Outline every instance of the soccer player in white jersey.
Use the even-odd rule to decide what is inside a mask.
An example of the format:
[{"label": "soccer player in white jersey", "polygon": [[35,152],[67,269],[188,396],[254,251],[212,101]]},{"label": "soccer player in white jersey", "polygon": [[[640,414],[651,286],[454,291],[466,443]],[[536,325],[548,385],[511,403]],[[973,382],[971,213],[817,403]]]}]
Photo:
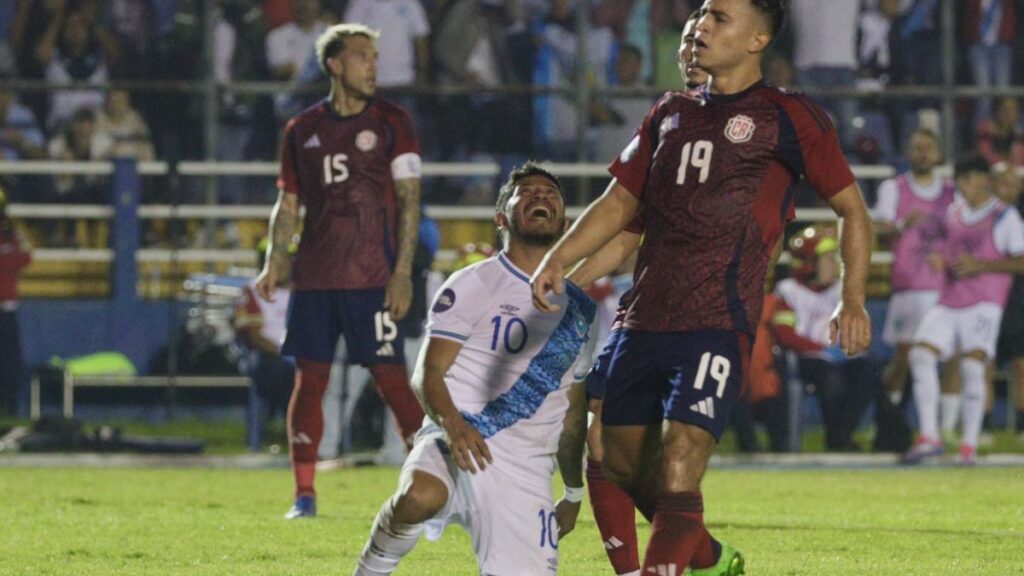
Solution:
[{"label": "soccer player in white jersey", "polygon": [[956,167],[956,182],[962,198],[951,205],[945,217],[943,244],[928,258],[934,268],[943,272],[945,278],[937,304],[926,313],[917,332],[909,357],[914,383],[914,395],[920,423],[920,434],[915,446],[904,456],[905,462],[912,463],[944,454],[937,423],[939,398],[938,362],[959,353],[962,384],[962,412],[963,430],[960,449],[960,463],[967,464],[975,463],[985,404],[986,386],[986,365],[994,356],[1000,323],[1012,280],[1012,274],[1024,271],[1024,225],[1016,208],[1005,204],[994,196],[989,166],[983,158],[976,156],[959,162]]},{"label": "soccer player in white jersey", "polygon": [[[429,315],[427,345],[421,350],[412,382],[428,415],[403,466],[396,493],[382,506],[354,574],[361,576],[391,574],[425,531],[428,539],[437,539],[447,524],[458,523],[469,531],[482,575],[555,574],[558,567],[557,541],[573,529],[582,498],[582,454],[585,429],[583,389],[569,386],[585,374],[588,354],[579,354],[597,306],[578,288],[570,284],[564,294],[554,295],[562,313],[548,315],[533,308],[529,277],[565,228],[564,201],[558,179],[532,162],[512,171],[499,195],[495,222],[504,239],[503,253],[454,273],[440,290]],[[566,496],[555,506],[550,485],[556,459],[566,485]],[[562,428],[568,413],[576,424]]]}]

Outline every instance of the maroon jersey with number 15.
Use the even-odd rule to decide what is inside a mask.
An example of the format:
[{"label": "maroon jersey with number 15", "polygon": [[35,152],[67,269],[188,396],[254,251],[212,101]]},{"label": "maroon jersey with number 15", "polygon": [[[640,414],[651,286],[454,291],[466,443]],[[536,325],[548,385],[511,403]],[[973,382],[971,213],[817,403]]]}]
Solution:
[{"label": "maroon jersey with number 15", "polygon": [[807,97],[759,83],[736,95],[720,96],[703,91],[665,94],[646,116],[636,136],[612,164],[609,172],[628,190],[639,198],[645,238],[640,250],[624,324],[629,329],[644,331],[685,331],[703,329],[724,329],[753,334],[760,318],[765,272],[785,223],[794,216],[795,180],[804,175],[820,197],[827,199],[855,182],[841,151],[835,130],[825,113]]},{"label": "maroon jersey with number 15", "polygon": [[293,267],[294,290],[382,288],[389,281],[395,261],[397,241],[397,204],[395,180],[420,177],[420,148],[410,115],[401,107],[382,99],[372,98],[361,113],[346,117],[338,116],[326,99],[292,118],[285,129],[278,187],[286,193],[297,194],[306,211],[303,223],[302,237]]}]

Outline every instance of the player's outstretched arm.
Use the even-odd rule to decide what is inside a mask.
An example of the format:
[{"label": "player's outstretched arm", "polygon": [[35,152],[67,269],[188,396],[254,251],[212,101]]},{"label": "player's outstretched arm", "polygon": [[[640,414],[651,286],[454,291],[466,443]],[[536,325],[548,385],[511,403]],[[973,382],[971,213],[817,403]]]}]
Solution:
[{"label": "player's outstretched arm", "polygon": [[583,458],[587,428],[587,413],[585,385],[582,381],[573,383],[569,391],[569,407],[565,416],[558,447],[557,460],[565,488],[565,496],[555,504],[556,518],[559,530],[559,540],[574,529],[583,498]]},{"label": "player's outstretched arm", "polygon": [[866,351],[871,342],[871,323],[865,307],[866,289],[872,242],[872,226],[870,217],[858,187],[855,182],[830,198],[829,203],[840,219],[840,245],[843,271],[842,276],[842,300],[833,315],[830,324],[830,341],[834,344],[838,343],[848,357]]},{"label": "player's outstretched arm", "polygon": [[385,290],[385,304],[393,320],[400,320],[405,316],[411,306],[412,296],[412,265],[416,249],[419,230],[421,183],[419,178],[408,178],[395,181],[399,214],[397,255],[395,267]]},{"label": "player's outstretched arm", "polygon": [[257,278],[256,285],[256,293],[266,301],[274,302],[273,296],[279,279],[287,276],[290,272],[290,260],[289,249],[298,226],[300,207],[298,195],[280,191],[278,199],[272,211],[270,222],[271,237],[263,269]]},{"label": "player's outstretched arm", "polygon": [[582,260],[566,278],[578,286],[584,287],[611,273],[630,256],[640,243],[641,234],[626,230],[622,230],[613,238],[596,252]]},{"label": "player's outstretched arm", "polygon": [[635,216],[639,205],[639,199],[614,179],[606,191],[585,210],[566,235],[549,251],[531,279],[534,305],[540,310],[546,312],[556,312],[559,308],[547,299],[546,294],[553,290],[557,295],[564,292],[565,269],[579,260],[595,253],[631,222]]},{"label": "player's outstretched arm", "polygon": [[432,337],[428,342],[425,352],[421,354],[411,382],[413,389],[422,400],[426,414],[447,432],[449,439],[449,447],[456,465],[461,469],[475,474],[478,466],[482,472],[493,459],[485,442],[478,430],[465,421],[452,399],[444,379],[462,348],[462,344],[448,339]]}]

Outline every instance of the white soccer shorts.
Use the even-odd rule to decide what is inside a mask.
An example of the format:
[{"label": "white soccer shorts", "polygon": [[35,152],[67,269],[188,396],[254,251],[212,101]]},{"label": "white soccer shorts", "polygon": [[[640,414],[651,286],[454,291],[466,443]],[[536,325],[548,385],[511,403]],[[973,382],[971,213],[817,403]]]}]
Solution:
[{"label": "white soccer shorts", "polygon": [[940,305],[935,306],[924,316],[915,339],[917,342],[929,344],[939,350],[942,360],[950,358],[954,353],[965,353],[981,349],[990,359],[994,357],[1003,310],[1001,306],[991,303],[980,303],[966,308],[950,308]]},{"label": "white soccer shorts", "polygon": [[893,293],[890,299],[886,314],[882,337],[883,341],[892,346],[903,343],[910,344],[914,342],[921,322],[927,312],[937,304],[939,296],[938,291],[922,290],[910,290],[901,292]]},{"label": "white soccer shorts", "polygon": [[403,473],[413,470],[424,472],[440,479],[448,489],[449,499],[445,507],[432,519],[426,522],[425,533],[428,540],[438,540],[448,524],[459,524],[469,532],[482,576],[539,576],[556,574],[558,567],[558,532],[551,487],[554,459],[548,454],[529,456],[521,453],[514,456],[502,450],[499,434],[487,440],[494,462],[484,471],[473,474],[459,470],[450,456],[443,431],[434,424],[428,424],[417,434],[413,448],[403,466]]}]

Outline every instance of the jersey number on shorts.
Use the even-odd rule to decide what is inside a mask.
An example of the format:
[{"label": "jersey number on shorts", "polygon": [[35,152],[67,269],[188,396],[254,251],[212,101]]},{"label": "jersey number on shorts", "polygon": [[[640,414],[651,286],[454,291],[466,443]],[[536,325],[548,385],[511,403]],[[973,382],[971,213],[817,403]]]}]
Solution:
[{"label": "jersey number on shorts", "polygon": [[391,318],[389,312],[385,310],[381,310],[376,312],[374,316],[375,334],[377,342],[391,342],[396,339],[398,332],[397,326]]},{"label": "jersey number on shorts", "polygon": [[349,171],[346,163],[349,157],[345,154],[325,155],[323,161],[324,183],[328,185],[345,182],[349,176]]},{"label": "jersey number on shorts", "polygon": [[677,184],[682,185],[686,182],[687,173],[691,166],[700,169],[699,179],[699,183],[705,183],[708,179],[713,151],[713,143],[706,140],[701,140],[694,142],[687,142],[682,148],[680,164],[677,175]]},{"label": "jersey number on shorts", "polygon": [[[507,317],[499,315],[493,317],[491,322],[494,326],[491,345],[491,350],[498,351],[499,340],[503,333],[504,350],[512,355],[520,352],[525,348],[528,337],[527,327],[524,321],[518,317]],[[504,324],[504,330],[502,330],[502,322],[505,318],[509,318]]]},{"label": "jersey number on shorts", "polygon": [[727,358],[719,355],[712,355],[711,352],[705,352],[701,357],[697,374],[694,383],[694,388],[698,390],[702,389],[709,374],[718,384],[716,395],[718,398],[722,398],[730,372],[731,364]]},{"label": "jersey number on shorts", "polygon": [[538,514],[541,525],[541,532],[539,545],[542,549],[546,546],[556,550],[558,549],[558,527],[556,514],[554,510],[549,511],[541,509]]}]

